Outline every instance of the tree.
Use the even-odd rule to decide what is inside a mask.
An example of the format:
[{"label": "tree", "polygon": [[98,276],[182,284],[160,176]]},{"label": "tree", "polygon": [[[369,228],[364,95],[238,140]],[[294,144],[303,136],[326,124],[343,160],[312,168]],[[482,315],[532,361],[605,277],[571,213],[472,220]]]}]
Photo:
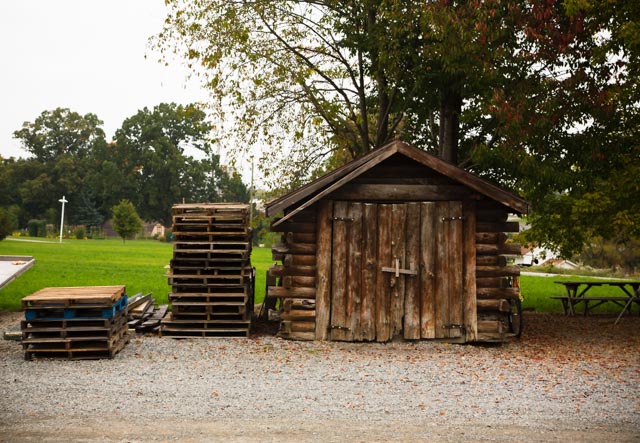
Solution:
[{"label": "tree", "polygon": [[8,210],[0,207],[0,241],[2,240],[11,234],[15,228],[14,223],[15,222],[12,217]]},{"label": "tree", "polygon": [[420,10],[422,2],[384,2],[290,1],[190,2],[178,0],[167,2],[171,9],[165,28],[156,41],[159,49],[168,53],[179,51],[195,65],[200,65],[207,85],[218,100],[212,110],[222,122],[229,121],[237,130],[228,138],[223,123],[216,128],[219,140],[230,138],[230,148],[238,152],[260,143],[270,146],[288,147],[284,152],[264,152],[259,162],[266,176],[276,162],[287,160],[292,177],[308,176],[310,163],[317,164],[335,152],[346,151],[352,159],[384,144],[401,132],[404,112],[410,104],[413,90],[412,79],[417,66],[402,56],[412,52],[404,47],[407,40],[410,47],[417,37],[414,31],[418,23],[412,14]]},{"label": "tree", "polygon": [[134,205],[129,200],[121,200],[120,203],[112,208],[113,224],[114,229],[122,238],[124,243],[126,238],[134,235],[138,233],[142,230],[143,224],[135,209]]},{"label": "tree", "polygon": [[[575,252],[590,234],[618,235],[622,232],[607,232],[607,226],[622,226],[619,220],[636,225],[635,208],[629,212],[626,198],[609,192],[626,160],[637,164],[639,49],[638,2],[592,0],[446,1],[266,1],[216,2],[173,0],[165,29],[157,39],[160,50],[181,52],[203,76],[219,102],[214,109],[222,120],[234,109],[235,137],[248,146],[259,141],[271,146],[293,146],[292,152],[269,152],[264,156],[279,162],[287,155],[289,178],[306,180],[313,173],[308,162],[330,159],[333,164],[358,156],[397,135],[523,195],[533,204],[531,239],[560,248],[567,254]],[[599,218],[587,215],[597,204]],[[274,164],[263,162],[268,170]]]},{"label": "tree", "polygon": [[[108,161],[98,167],[103,168],[102,179],[114,185],[98,186],[104,198],[113,198],[114,189],[132,199],[144,219],[159,221],[167,225],[171,223],[171,208],[173,204],[184,201],[224,201],[232,197],[241,197],[239,193],[233,194],[231,185],[244,187],[238,176],[234,179],[219,166],[219,156],[213,155],[209,135],[212,126],[206,121],[206,114],[195,105],[180,105],[163,103],[150,110],[145,108],[123,122],[122,127],[116,131],[115,144],[106,147]],[[201,151],[209,160],[196,160],[184,152],[187,147]]]},{"label": "tree", "polygon": [[66,154],[76,158],[83,158],[89,153],[94,143],[104,140],[105,135],[100,126],[104,123],[95,115],[90,113],[83,116],[66,108],[57,108],[52,111],[45,111],[32,122],[24,122],[22,129],[14,131],[14,137],[21,140],[24,149],[34,155],[36,159],[44,163],[50,162],[62,155]]}]

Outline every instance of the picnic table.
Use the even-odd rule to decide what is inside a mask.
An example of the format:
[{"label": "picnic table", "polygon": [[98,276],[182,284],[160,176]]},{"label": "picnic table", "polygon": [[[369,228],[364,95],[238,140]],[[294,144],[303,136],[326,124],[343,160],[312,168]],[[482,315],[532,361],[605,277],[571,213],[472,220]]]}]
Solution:
[{"label": "picnic table", "polygon": [[[564,315],[575,315],[576,311],[575,306],[582,303],[584,307],[583,315],[587,316],[588,312],[605,303],[613,303],[621,307],[622,309],[615,323],[616,325],[625,312],[630,312],[632,303],[636,303],[640,306],[640,281],[633,281],[621,280],[617,281],[555,281],[554,283],[565,286],[566,295],[562,296],[553,296],[550,298],[561,300],[563,307]],[[601,287],[608,286],[620,289],[624,295],[609,295],[605,296],[586,294],[594,287]]]}]

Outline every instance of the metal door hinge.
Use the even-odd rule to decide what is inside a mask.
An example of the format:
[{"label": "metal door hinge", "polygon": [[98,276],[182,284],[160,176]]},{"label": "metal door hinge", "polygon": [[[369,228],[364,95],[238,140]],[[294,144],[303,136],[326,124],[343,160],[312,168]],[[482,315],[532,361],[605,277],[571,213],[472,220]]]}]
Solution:
[{"label": "metal door hinge", "polygon": [[460,216],[458,217],[442,217],[441,220],[442,221],[444,222],[445,221],[464,220],[464,217]]},{"label": "metal door hinge", "polygon": [[442,328],[445,329],[458,329],[463,332],[467,331],[466,330],[466,328],[464,325],[456,324],[451,324],[449,325],[443,325]]},{"label": "metal door hinge", "polygon": [[335,221],[341,221],[350,222],[354,221],[354,218],[350,217],[334,217],[330,220]]},{"label": "metal door hinge", "polygon": [[350,328],[345,326],[337,325],[332,325],[331,324],[330,329],[335,330],[333,329],[345,331],[350,331]]}]

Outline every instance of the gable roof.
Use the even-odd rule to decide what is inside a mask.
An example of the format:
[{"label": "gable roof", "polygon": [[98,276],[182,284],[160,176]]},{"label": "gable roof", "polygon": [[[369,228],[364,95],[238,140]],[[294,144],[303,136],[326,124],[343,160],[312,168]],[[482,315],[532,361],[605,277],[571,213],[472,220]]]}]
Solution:
[{"label": "gable roof", "polygon": [[276,222],[274,226],[282,222],[374,167],[395,154],[400,154],[412,160],[470,188],[483,195],[497,201],[518,213],[528,213],[528,204],[523,199],[460,168],[444,161],[420,149],[402,141],[396,140],[365,155],[279,198],[273,200],[266,205],[266,216],[271,216],[278,212],[287,208],[295,207],[292,211]]}]

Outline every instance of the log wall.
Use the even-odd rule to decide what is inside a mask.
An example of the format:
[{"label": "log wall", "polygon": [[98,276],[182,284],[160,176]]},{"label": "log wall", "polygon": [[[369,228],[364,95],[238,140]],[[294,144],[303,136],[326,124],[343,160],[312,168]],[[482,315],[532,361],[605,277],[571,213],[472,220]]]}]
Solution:
[{"label": "log wall", "polygon": [[511,287],[510,278],[520,276],[520,268],[508,265],[507,257],[521,254],[521,245],[507,242],[507,233],[518,232],[520,225],[516,222],[508,222],[508,209],[492,201],[482,200],[477,203],[476,244],[476,269],[478,341],[501,341],[505,339],[508,333],[508,315],[510,308],[508,300],[519,296],[519,289]]},{"label": "log wall", "polygon": [[[282,233],[282,242],[273,247],[273,259],[283,263],[271,266],[269,274],[277,279],[277,285],[268,287],[267,297],[280,299],[280,326],[279,335],[285,338],[304,340],[327,340],[331,313],[330,288],[332,280],[331,271],[331,229],[324,225],[331,223],[332,201],[323,200],[277,226],[275,230]],[[468,200],[463,204],[464,218],[475,217],[474,223],[465,225],[475,232],[475,243],[469,243],[462,252],[465,265],[463,274],[464,288],[475,292],[464,297],[465,318],[469,321],[467,335],[468,341],[502,341],[507,337],[509,304],[508,300],[519,296],[519,289],[510,287],[510,278],[519,276],[521,270],[516,266],[508,265],[507,257],[520,254],[520,246],[509,242],[506,233],[519,231],[518,222],[507,222],[508,209],[492,201],[480,199],[476,201]],[[396,311],[401,315],[404,309],[397,307]],[[329,270],[318,273],[318,269]],[[390,326],[397,323],[389,321]],[[471,236],[471,231],[464,236]]]},{"label": "log wall", "polygon": [[276,245],[272,248],[272,257],[274,261],[279,261],[283,264],[270,266],[269,274],[276,278],[276,286],[268,286],[266,298],[280,298],[280,326],[279,335],[285,338],[304,340],[315,340],[316,300],[316,248],[317,240],[316,217],[316,209],[314,205],[313,207],[300,212],[290,219],[277,226],[274,230],[282,233],[281,243]]}]

